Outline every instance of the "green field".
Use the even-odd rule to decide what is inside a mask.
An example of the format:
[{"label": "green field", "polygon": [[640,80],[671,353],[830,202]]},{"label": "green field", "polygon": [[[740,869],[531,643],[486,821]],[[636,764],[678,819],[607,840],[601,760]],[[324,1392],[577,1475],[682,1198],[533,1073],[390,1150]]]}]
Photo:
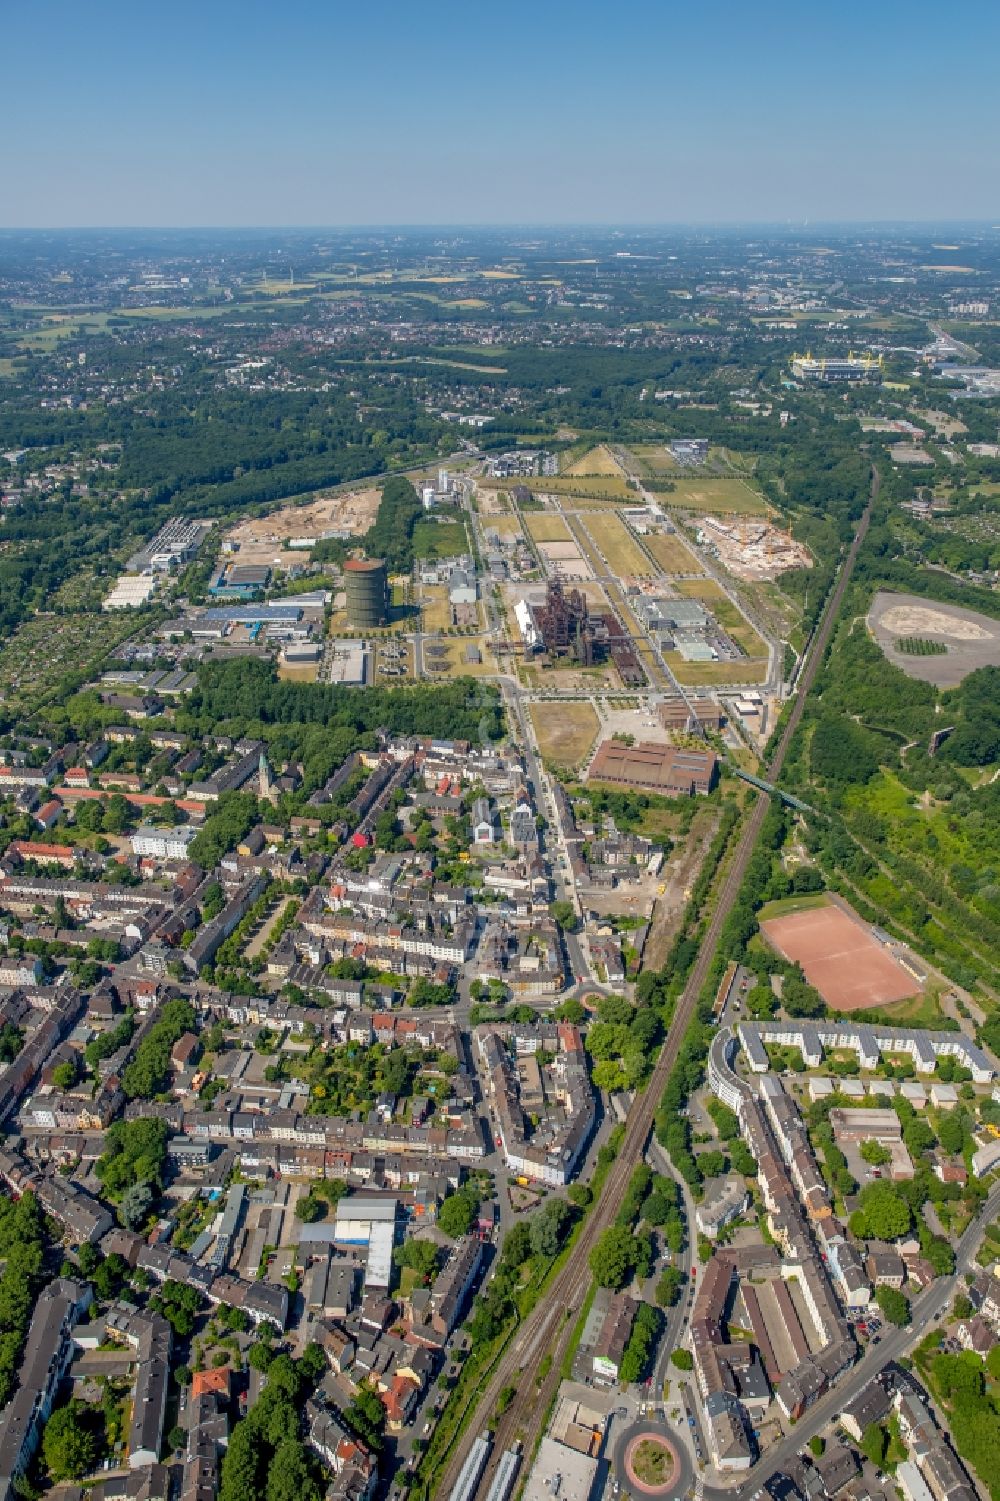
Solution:
[{"label": "green field", "polygon": [[[933,1029],[941,1027],[946,1013],[941,1009],[939,991],[932,986],[928,986],[924,991],[913,996],[878,1008],[877,1014],[889,1025],[910,1026]],[[852,1021],[864,1021],[868,1014],[863,1008],[852,1013]]]},{"label": "green field", "polygon": [[621,469],[606,445],[601,444],[590,449],[564,468],[563,474],[570,477],[589,476],[621,476]]},{"label": "green field", "polygon": [[[607,561],[608,568],[614,576],[650,576],[654,571],[653,566],[618,514],[611,512],[596,512],[587,516],[585,526],[585,537],[592,538],[593,542]],[[596,567],[600,568],[600,557],[593,559]]]},{"label": "green field", "polygon": [[619,474],[601,474],[589,477],[568,475],[540,478],[529,482],[529,488],[541,494],[551,493],[556,495],[617,501],[626,500],[638,500],[637,492],[629,486],[624,477]]},{"label": "green field", "polygon": [[630,447],[629,451],[641,473],[648,477],[654,478],[665,475],[672,478],[678,471],[678,465],[665,444],[637,444]]},{"label": "green field", "polygon": [[817,892],[779,899],[767,903],[757,912],[757,919],[759,923],[805,910],[813,910],[829,904],[829,898],[826,892]]},{"label": "green field", "polygon": [[418,558],[430,559],[436,557],[454,557],[469,553],[469,545],[464,523],[456,522],[439,522],[421,519],[416,522],[413,532],[413,545],[414,555]]},{"label": "green field", "polygon": [[769,514],[770,508],[763,497],[738,478],[684,478],[673,479],[674,489],[663,496],[662,503],[667,506],[701,511],[707,514]]},{"label": "green field", "polygon": [[564,519],[559,514],[533,512],[525,515],[524,523],[532,539],[537,542],[567,541],[571,539],[571,533]]},{"label": "green field", "polygon": [[581,764],[588,754],[600,730],[600,722],[593,706],[587,701],[534,702],[528,706],[540,753],[544,761],[566,767],[573,768]]},{"label": "green field", "polygon": [[767,674],[767,659],[751,660],[696,662],[685,662],[677,652],[666,652],[665,657],[675,678],[686,686],[716,686],[729,684],[744,685],[762,682]]},{"label": "green field", "polygon": [[659,534],[650,534],[643,538],[646,548],[667,575],[697,574],[703,571],[697,557],[677,535]]}]

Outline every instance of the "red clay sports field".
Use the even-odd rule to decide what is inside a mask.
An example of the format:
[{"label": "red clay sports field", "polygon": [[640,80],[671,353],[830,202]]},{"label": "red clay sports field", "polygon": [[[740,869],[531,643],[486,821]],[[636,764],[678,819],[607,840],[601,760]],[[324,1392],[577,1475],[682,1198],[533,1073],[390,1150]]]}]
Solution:
[{"label": "red clay sports field", "polygon": [[806,977],[833,1011],[845,1012],[888,1004],[917,994],[922,987],[873,936],[863,924],[836,905],[828,904],[765,920],[760,927],[769,943],[783,958],[800,963]]}]

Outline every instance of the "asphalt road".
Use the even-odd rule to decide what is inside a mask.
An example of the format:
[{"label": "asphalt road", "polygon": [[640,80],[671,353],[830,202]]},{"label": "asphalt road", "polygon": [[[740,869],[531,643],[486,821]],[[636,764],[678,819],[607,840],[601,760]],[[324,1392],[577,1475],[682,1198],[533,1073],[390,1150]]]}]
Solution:
[{"label": "asphalt road", "polygon": [[[492,1377],[484,1386],[478,1409],[483,1418],[471,1423],[453,1449],[435,1487],[435,1496],[450,1495],[470,1447],[506,1385],[516,1385],[517,1396],[495,1424],[494,1447],[476,1494],[487,1494],[500,1456],[516,1436],[523,1436],[525,1452],[532,1452],[560,1378],[560,1365],[572,1337],[574,1317],[592,1281],[587,1258],[602,1233],[614,1220],[624,1198],[632,1169],[644,1156],[658,1102],[678,1056],[699,995],[708,978],[725,922],[735,903],[768,808],[768,798],[761,796],[751,809],[715,894],[715,904],[703,931],[699,952],[677,1004],[669,1033],[644,1092],[636,1098],[628,1117],[615,1171],[584,1224],[571,1253],[543,1298],[528,1316],[496,1364]],[[765,774],[774,781],[779,775],[829,638],[869,522],[879,483],[877,471],[872,472],[871,496],[815,633],[810,657],[800,679],[800,690]]]},{"label": "asphalt road", "polygon": [[980,1213],[967,1228],[958,1245],[955,1272],[949,1277],[937,1279],[912,1303],[910,1324],[898,1330],[887,1325],[880,1343],[870,1346],[865,1356],[800,1418],[791,1434],[774,1446],[733,1486],[703,1486],[706,1501],[730,1501],[753,1493],[779,1472],[833,1419],[891,1362],[907,1354],[950,1304],[963,1273],[971,1268],[975,1251],[986,1227],[1000,1212],[1000,1183],[993,1188]]},{"label": "asphalt road", "polygon": [[677,1433],[656,1416],[639,1417],[622,1430],[614,1441],[612,1459],[612,1472],[621,1490],[628,1496],[631,1488],[625,1467],[625,1455],[631,1441],[644,1435],[659,1434],[669,1443],[677,1461],[678,1469],[669,1494],[676,1497],[684,1496],[690,1488],[692,1481],[692,1462],[686,1446],[678,1441]]}]

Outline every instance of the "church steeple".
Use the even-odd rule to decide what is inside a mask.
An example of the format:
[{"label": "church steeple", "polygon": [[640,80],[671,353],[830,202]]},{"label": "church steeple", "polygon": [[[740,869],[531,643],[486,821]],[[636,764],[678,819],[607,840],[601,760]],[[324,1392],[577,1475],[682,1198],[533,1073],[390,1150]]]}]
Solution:
[{"label": "church steeple", "polygon": [[262,750],[260,754],[258,768],[258,799],[274,802],[276,798],[276,793],[273,785],[270,768],[267,760],[266,753]]}]

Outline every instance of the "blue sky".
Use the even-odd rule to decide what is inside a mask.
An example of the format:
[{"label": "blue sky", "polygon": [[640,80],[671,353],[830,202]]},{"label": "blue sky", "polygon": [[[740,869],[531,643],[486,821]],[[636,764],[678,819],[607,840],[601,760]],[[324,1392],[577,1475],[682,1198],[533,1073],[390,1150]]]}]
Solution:
[{"label": "blue sky", "polygon": [[765,0],[757,6],[723,0],[500,0],[499,4],[373,0],[35,0],[3,7],[4,96],[0,144],[0,224],[6,227],[84,225],[273,225],[729,222],[1000,218],[1000,92],[996,84],[1000,15],[996,0],[966,0],[953,10],[922,0]]}]

